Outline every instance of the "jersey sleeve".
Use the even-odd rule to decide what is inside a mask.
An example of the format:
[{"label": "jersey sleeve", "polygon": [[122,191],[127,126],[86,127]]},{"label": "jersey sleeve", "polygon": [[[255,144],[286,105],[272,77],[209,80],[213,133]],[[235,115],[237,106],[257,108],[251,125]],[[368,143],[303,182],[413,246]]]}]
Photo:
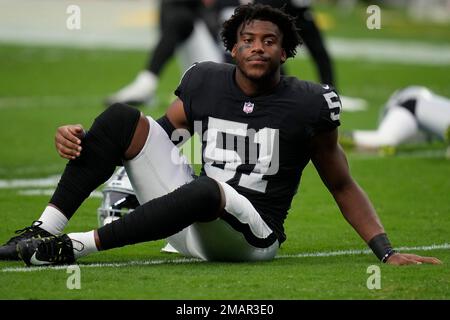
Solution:
[{"label": "jersey sleeve", "polygon": [[192,124],[194,119],[193,115],[192,104],[194,90],[198,85],[199,77],[197,67],[198,63],[195,63],[185,71],[177,88],[174,93],[182,100],[187,119],[190,125]]},{"label": "jersey sleeve", "polygon": [[333,88],[329,86],[325,86],[321,91],[316,97],[319,107],[318,117],[316,122],[313,128],[313,134],[315,135],[322,132],[329,131],[333,130],[339,126],[340,126],[340,116],[342,108],[341,102],[339,96]]}]

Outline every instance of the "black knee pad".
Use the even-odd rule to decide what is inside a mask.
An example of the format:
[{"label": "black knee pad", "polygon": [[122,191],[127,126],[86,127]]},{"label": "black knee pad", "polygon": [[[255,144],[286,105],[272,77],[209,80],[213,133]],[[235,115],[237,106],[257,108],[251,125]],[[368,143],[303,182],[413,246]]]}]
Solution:
[{"label": "black knee pad", "polygon": [[197,213],[197,218],[196,218],[198,222],[206,222],[214,220],[218,217],[219,209],[221,202],[221,195],[220,188],[217,182],[213,179],[209,177],[205,176],[201,176],[195,180],[190,183],[183,186],[178,189],[185,196],[185,200],[189,202],[189,200],[198,202],[196,206],[198,208]]},{"label": "black knee pad", "polygon": [[81,204],[89,195],[96,188],[110,178],[114,171],[116,166],[122,165],[123,156],[131,141],[140,116],[140,112],[134,108],[121,104],[114,104],[97,117],[92,126],[82,141],[82,150],[79,158],[69,161],[65,169],[57,188],[50,201],[54,205],[60,209],[65,215],[69,219]]},{"label": "black knee pad", "polygon": [[117,150],[113,151],[119,152],[122,157],[129,146],[138,123],[140,117],[140,113],[137,109],[121,103],[115,103],[109,107],[101,114],[96,118],[88,134],[92,132],[99,138],[112,143]]}]

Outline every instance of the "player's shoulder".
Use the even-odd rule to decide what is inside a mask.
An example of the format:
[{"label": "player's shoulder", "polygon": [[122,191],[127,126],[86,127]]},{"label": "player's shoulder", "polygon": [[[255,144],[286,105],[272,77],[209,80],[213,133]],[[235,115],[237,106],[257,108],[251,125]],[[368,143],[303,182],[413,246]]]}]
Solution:
[{"label": "player's shoulder", "polygon": [[234,66],[229,64],[223,63],[218,63],[207,61],[204,62],[199,62],[195,63],[188,68],[184,73],[182,77],[181,82],[188,86],[192,89],[190,90],[203,89],[207,90],[205,86],[212,85],[218,83],[223,83],[229,76],[229,74],[233,72]]},{"label": "player's shoulder", "polygon": [[303,118],[307,117],[314,126],[316,131],[322,130],[324,128],[334,128],[340,124],[339,119],[341,108],[341,104],[340,99],[333,86],[326,84],[322,84],[301,80],[294,77],[284,77],[287,90],[286,95],[290,96],[293,101],[295,101],[296,108],[294,110]]},{"label": "player's shoulder", "polygon": [[197,62],[192,65],[186,70],[185,74],[191,74],[200,77],[206,77],[210,76],[214,77],[218,75],[222,75],[233,71],[234,67],[233,65],[225,63],[219,63],[208,61],[202,62]]},{"label": "player's shoulder", "polygon": [[291,94],[302,97],[302,99],[306,99],[310,98],[311,99],[318,98],[322,99],[324,94],[330,92],[334,92],[336,91],[334,87],[328,84],[322,84],[304,80],[299,79],[295,77],[290,76],[282,78]]}]

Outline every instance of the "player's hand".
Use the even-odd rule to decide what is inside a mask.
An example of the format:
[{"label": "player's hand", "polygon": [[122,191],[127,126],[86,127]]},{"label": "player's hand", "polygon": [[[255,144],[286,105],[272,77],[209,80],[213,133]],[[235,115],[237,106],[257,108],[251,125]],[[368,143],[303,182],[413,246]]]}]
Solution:
[{"label": "player's hand", "polygon": [[438,259],[434,257],[423,257],[418,255],[412,254],[396,253],[389,257],[387,261],[388,264],[397,265],[401,265],[420,264],[424,263],[431,264],[442,264],[442,262]]},{"label": "player's hand", "polygon": [[61,157],[71,160],[75,159],[80,156],[80,152],[82,151],[81,143],[81,139],[84,139],[85,132],[81,124],[75,125],[67,125],[59,127],[55,135],[55,146],[58,153]]}]

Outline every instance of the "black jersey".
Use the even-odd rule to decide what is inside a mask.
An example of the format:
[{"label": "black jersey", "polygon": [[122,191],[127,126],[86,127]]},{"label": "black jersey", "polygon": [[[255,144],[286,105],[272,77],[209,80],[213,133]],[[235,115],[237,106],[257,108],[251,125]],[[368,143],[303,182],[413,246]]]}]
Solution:
[{"label": "black jersey", "polygon": [[235,83],[235,65],[204,62],[193,65],[184,75],[175,93],[183,102],[191,132],[198,131],[202,141],[202,163],[201,174],[227,183],[250,201],[264,220],[274,230],[281,244],[285,239],[283,224],[300,181],[302,171],[310,159],[310,142],[312,137],[318,133],[327,130],[332,130],[340,125],[339,118],[341,106],[338,95],[330,87],[299,80],[294,77],[282,77],[278,85],[267,95],[252,97],[246,96]]}]

